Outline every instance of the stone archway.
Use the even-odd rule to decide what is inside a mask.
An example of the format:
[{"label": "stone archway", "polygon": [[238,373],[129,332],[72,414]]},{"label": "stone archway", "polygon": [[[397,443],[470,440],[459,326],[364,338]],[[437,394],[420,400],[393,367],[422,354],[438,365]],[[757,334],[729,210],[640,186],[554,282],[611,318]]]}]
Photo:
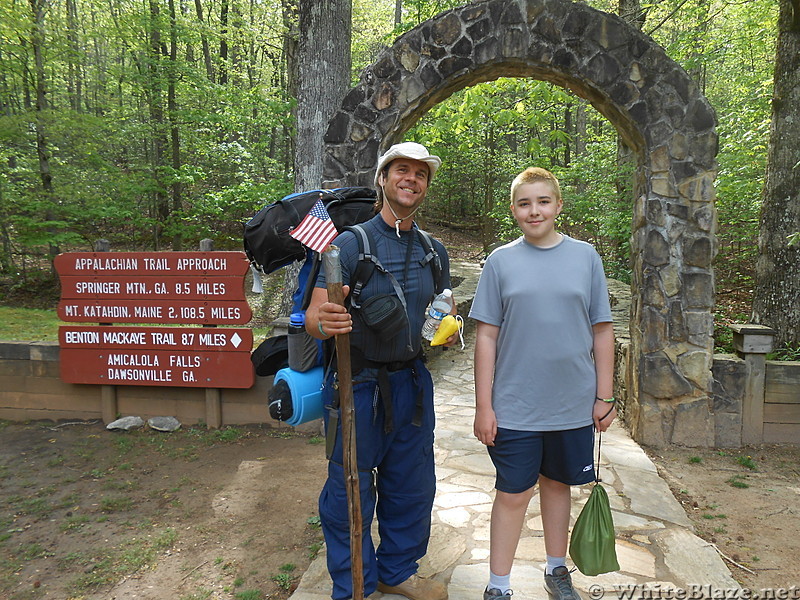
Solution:
[{"label": "stone archway", "polygon": [[447,11],[409,31],[362,73],[360,83],[348,94],[326,133],[323,177],[327,188],[343,185],[371,185],[378,152],[398,140],[430,108],[464,87],[505,76],[534,78],[555,83],[586,99],[614,125],[638,158],[631,243],[633,261],[630,356],[624,375],[628,394],[626,410],[635,440],[657,447],[673,443],[694,446],[713,446],[715,437],[711,405],[714,280],[711,262],[716,252],[714,195],[717,143],[713,110],[684,70],[666,55],[661,47],[616,16],[563,0],[488,0]]}]

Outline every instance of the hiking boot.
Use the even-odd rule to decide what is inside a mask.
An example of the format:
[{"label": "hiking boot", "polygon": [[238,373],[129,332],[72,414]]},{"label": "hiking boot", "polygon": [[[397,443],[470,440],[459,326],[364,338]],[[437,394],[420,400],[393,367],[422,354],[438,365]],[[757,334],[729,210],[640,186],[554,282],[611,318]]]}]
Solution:
[{"label": "hiking boot", "polygon": [[509,590],[505,593],[502,593],[499,589],[495,588],[490,589],[487,587],[483,594],[483,600],[510,600],[513,594],[513,590]]},{"label": "hiking boot", "polygon": [[448,600],[448,595],[447,590],[445,585],[437,581],[430,579],[424,579],[415,574],[406,580],[394,586],[389,586],[378,581],[378,591],[387,594],[395,594],[404,596],[410,600]]},{"label": "hiking boot", "polygon": [[544,580],[544,586],[546,591],[553,600],[582,600],[580,596],[573,586],[570,573],[566,566],[558,566],[553,571],[552,575],[545,575]]}]

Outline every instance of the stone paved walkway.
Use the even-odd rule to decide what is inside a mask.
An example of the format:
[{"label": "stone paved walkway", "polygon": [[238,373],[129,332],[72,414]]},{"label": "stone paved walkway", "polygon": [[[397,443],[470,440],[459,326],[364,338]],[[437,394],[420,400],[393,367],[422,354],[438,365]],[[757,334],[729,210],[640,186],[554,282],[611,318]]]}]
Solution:
[{"label": "stone paved walkway", "polygon": [[[616,423],[602,436],[601,478],[609,496],[617,534],[616,549],[621,571],[588,578],[576,571],[572,579],[585,600],[615,600],[625,597],[622,591],[640,586],[634,598],[642,598],[641,590],[654,592],[648,598],[669,600],[678,596],[667,594],[657,595],[659,589],[672,588],[690,591],[695,586],[710,586],[711,591],[741,589],[714,548],[693,533],[690,521],[649,458],[620,425]],[[485,448],[473,435],[474,389],[472,370],[473,338],[468,332],[466,350],[452,349],[432,355],[428,365],[434,376],[437,420],[435,450],[438,482],[434,508],[432,534],[427,555],[420,562],[420,575],[435,578],[447,584],[450,600],[480,600],[488,578],[489,529],[494,480],[494,470]],[[544,543],[538,497],[535,493],[528,512],[511,576],[515,600],[548,600],[543,584]],[[330,598],[331,583],[326,569],[324,549],[309,567],[291,600],[324,600]],[[573,489],[573,522],[588,496],[592,485]],[[376,592],[369,599],[402,600],[403,596],[387,595]],[[465,283],[474,291],[474,280]]]}]

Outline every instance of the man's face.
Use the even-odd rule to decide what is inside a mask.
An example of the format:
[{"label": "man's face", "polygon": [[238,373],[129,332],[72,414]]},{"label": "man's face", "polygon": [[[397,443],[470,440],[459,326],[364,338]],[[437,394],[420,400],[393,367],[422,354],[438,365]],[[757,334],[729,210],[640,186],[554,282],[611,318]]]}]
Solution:
[{"label": "man's face", "polygon": [[386,173],[380,173],[379,182],[383,189],[384,196],[390,203],[399,216],[403,216],[400,211],[408,214],[423,202],[427,192],[428,186],[429,167],[425,162],[401,157],[392,161]]}]

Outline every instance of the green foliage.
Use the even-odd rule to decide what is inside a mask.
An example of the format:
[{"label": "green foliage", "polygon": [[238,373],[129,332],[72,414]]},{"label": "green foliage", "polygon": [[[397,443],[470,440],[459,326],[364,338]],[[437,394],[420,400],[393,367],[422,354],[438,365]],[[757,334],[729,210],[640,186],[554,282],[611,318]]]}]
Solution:
[{"label": "green foliage", "polygon": [[[157,19],[148,13],[150,4],[77,4],[79,27],[72,27],[58,1],[44,14],[43,45],[48,105],[36,110],[30,10],[25,2],[0,3],[0,241],[0,272],[12,275],[18,286],[29,286],[32,270],[49,274],[49,255],[59,250],[88,250],[99,237],[110,240],[113,249],[195,248],[201,238],[211,238],[219,250],[241,248],[241,224],[262,206],[292,191],[292,107],[283,46],[293,24],[276,2],[242,3],[237,18],[222,26],[218,10],[209,5],[201,23],[192,10],[176,14],[177,58],[152,52],[147,39],[156,32],[168,47],[172,27],[165,2]],[[618,167],[615,129],[572,91],[531,78],[499,79],[454,92],[448,100],[432,108],[405,137],[422,142],[445,160],[421,215],[428,220],[472,229],[485,249],[519,235],[507,208],[510,179],[527,166],[547,167],[561,179],[565,203],[559,226],[563,232],[591,242],[599,249],[609,276],[629,281],[631,198],[628,167]],[[746,313],[752,283],[769,130],[777,4],[770,0],[692,2],[643,0],[644,30],[685,68],[717,112],[720,147],[716,188],[719,238],[716,272],[718,304],[715,327],[718,348],[729,348],[724,325]],[[353,3],[352,80],[402,33],[443,11],[463,4],[463,0],[405,0],[396,25],[393,2],[357,0]],[[52,181],[52,192],[44,191],[37,144],[44,140]],[[619,9],[613,0],[587,0],[588,5],[612,12]],[[226,61],[217,52],[224,35],[231,51]],[[173,131],[179,143],[179,156],[174,160],[169,150]],[[210,74],[203,59],[203,43],[212,48]],[[586,113],[586,132],[576,128],[577,115]],[[174,106],[167,104],[169,85],[174,85]],[[180,186],[180,200],[171,197]]]},{"label": "green foliage", "polygon": [[[160,7],[160,19],[153,19],[147,4],[125,6],[76,4],[81,27],[71,29],[62,9],[43,12],[43,55],[49,105],[38,110],[30,103],[33,82],[20,76],[29,72],[31,13],[27,4],[4,3],[1,10],[0,45],[3,114],[0,118],[0,236],[5,242],[0,248],[0,269],[13,271],[21,257],[42,256],[56,249],[89,249],[97,238],[109,239],[114,249],[160,249],[168,239],[193,248],[202,237],[212,237],[220,248],[240,247],[240,222],[253,214],[254,210],[291,187],[287,168],[291,119],[280,56],[271,49],[281,46],[285,28],[274,6],[251,4],[223,29],[236,60],[226,63],[212,55],[212,72],[209,77],[202,59],[201,40],[218,49],[223,31],[213,10],[200,27],[193,12],[178,12],[175,31],[182,49],[174,62],[165,55],[151,53],[147,40],[156,28],[163,41],[171,34],[167,6]],[[37,147],[44,148],[53,192],[44,191]],[[177,164],[170,153],[170,137],[174,131],[181,146]],[[167,105],[168,86],[174,85],[174,106]],[[171,197],[180,184],[180,200]]]},{"label": "green foliage", "polygon": [[738,464],[747,468],[754,471],[758,471],[758,466],[754,459],[750,456],[738,456],[736,460]]},{"label": "green foliage", "polygon": [[243,432],[241,429],[234,427],[226,427],[226,428],[215,430],[212,435],[216,440],[229,443],[234,442],[238,440],[243,436]]},{"label": "green foliage", "polygon": [[308,558],[313,561],[317,556],[323,547],[323,542],[315,542],[308,546],[309,553],[308,551]]},{"label": "green foliage", "polygon": [[307,519],[307,524],[314,529],[320,529],[321,527],[321,521],[319,516],[312,516]]},{"label": "green foliage", "polygon": [[[619,183],[631,177],[631,167],[616,165],[616,138],[605,120],[580,100],[558,86],[535,80],[501,78],[496,81],[477,85],[457,93],[430,111],[412,132],[413,139],[425,143],[444,160],[424,209],[424,217],[443,223],[470,224],[480,232],[484,248],[488,249],[494,242],[511,240],[520,234],[509,210],[509,186],[516,174],[529,166],[543,166],[560,178],[565,205],[558,226],[566,234],[593,242],[604,257],[609,275],[629,282],[629,243],[632,200],[627,197],[620,198]],[[585,132],[578,132],[566,117],[566,112],[585,111],[588,122]],[[585,151],[579,154],[573,148],[576,135],[582,135]]]},{"label": "green foliage", "polygon": [[735,475],[725,481],[732,487],[740,489],[746,489],[750,487],[750,485],[744,481],[744,477],[740,475]]},{"label": "green foliage", "polygon": [[775,350],[767,354],[766,357],[768,360],[783,361],[800,361],[800,346],[795,346],[787,345],[775,349]]},{"label": "green foliage", "polygon": [[719,306],[714,315],[714,335],[715,345],[714,349],[715,353],[732,354],[736,352],[733,340],[733,332],[729,325],[747,322],[748,318],[746,314],[739,312],[728,307]]},{"label": "green foliage", "polygon": [[271,579],[281,588],[285,590],[289,590],[291,586],[293,577],[287,573],[283,572],[272,576]]},{"label": "green foliage", "polygon": [[0,339],[22,341],[58,341],[58,327],[61,323],[55,311],[49,310],[30,309],[0,306]]},{"label": "green foliage", "polygon": [[404,0],[402,3],[402,22],[395,28],[394,35],[398,35],[412,28],[444,11],[464,4],[463,0]]},{"label": "green foliage", "polygon": [[389,2],[375,2],[375,0],[352,0],[352,64],[353,84],[355,85],[362,70],[376,60],[381,49],[392,43],[392,36],[394,17],[394,4]]}]

